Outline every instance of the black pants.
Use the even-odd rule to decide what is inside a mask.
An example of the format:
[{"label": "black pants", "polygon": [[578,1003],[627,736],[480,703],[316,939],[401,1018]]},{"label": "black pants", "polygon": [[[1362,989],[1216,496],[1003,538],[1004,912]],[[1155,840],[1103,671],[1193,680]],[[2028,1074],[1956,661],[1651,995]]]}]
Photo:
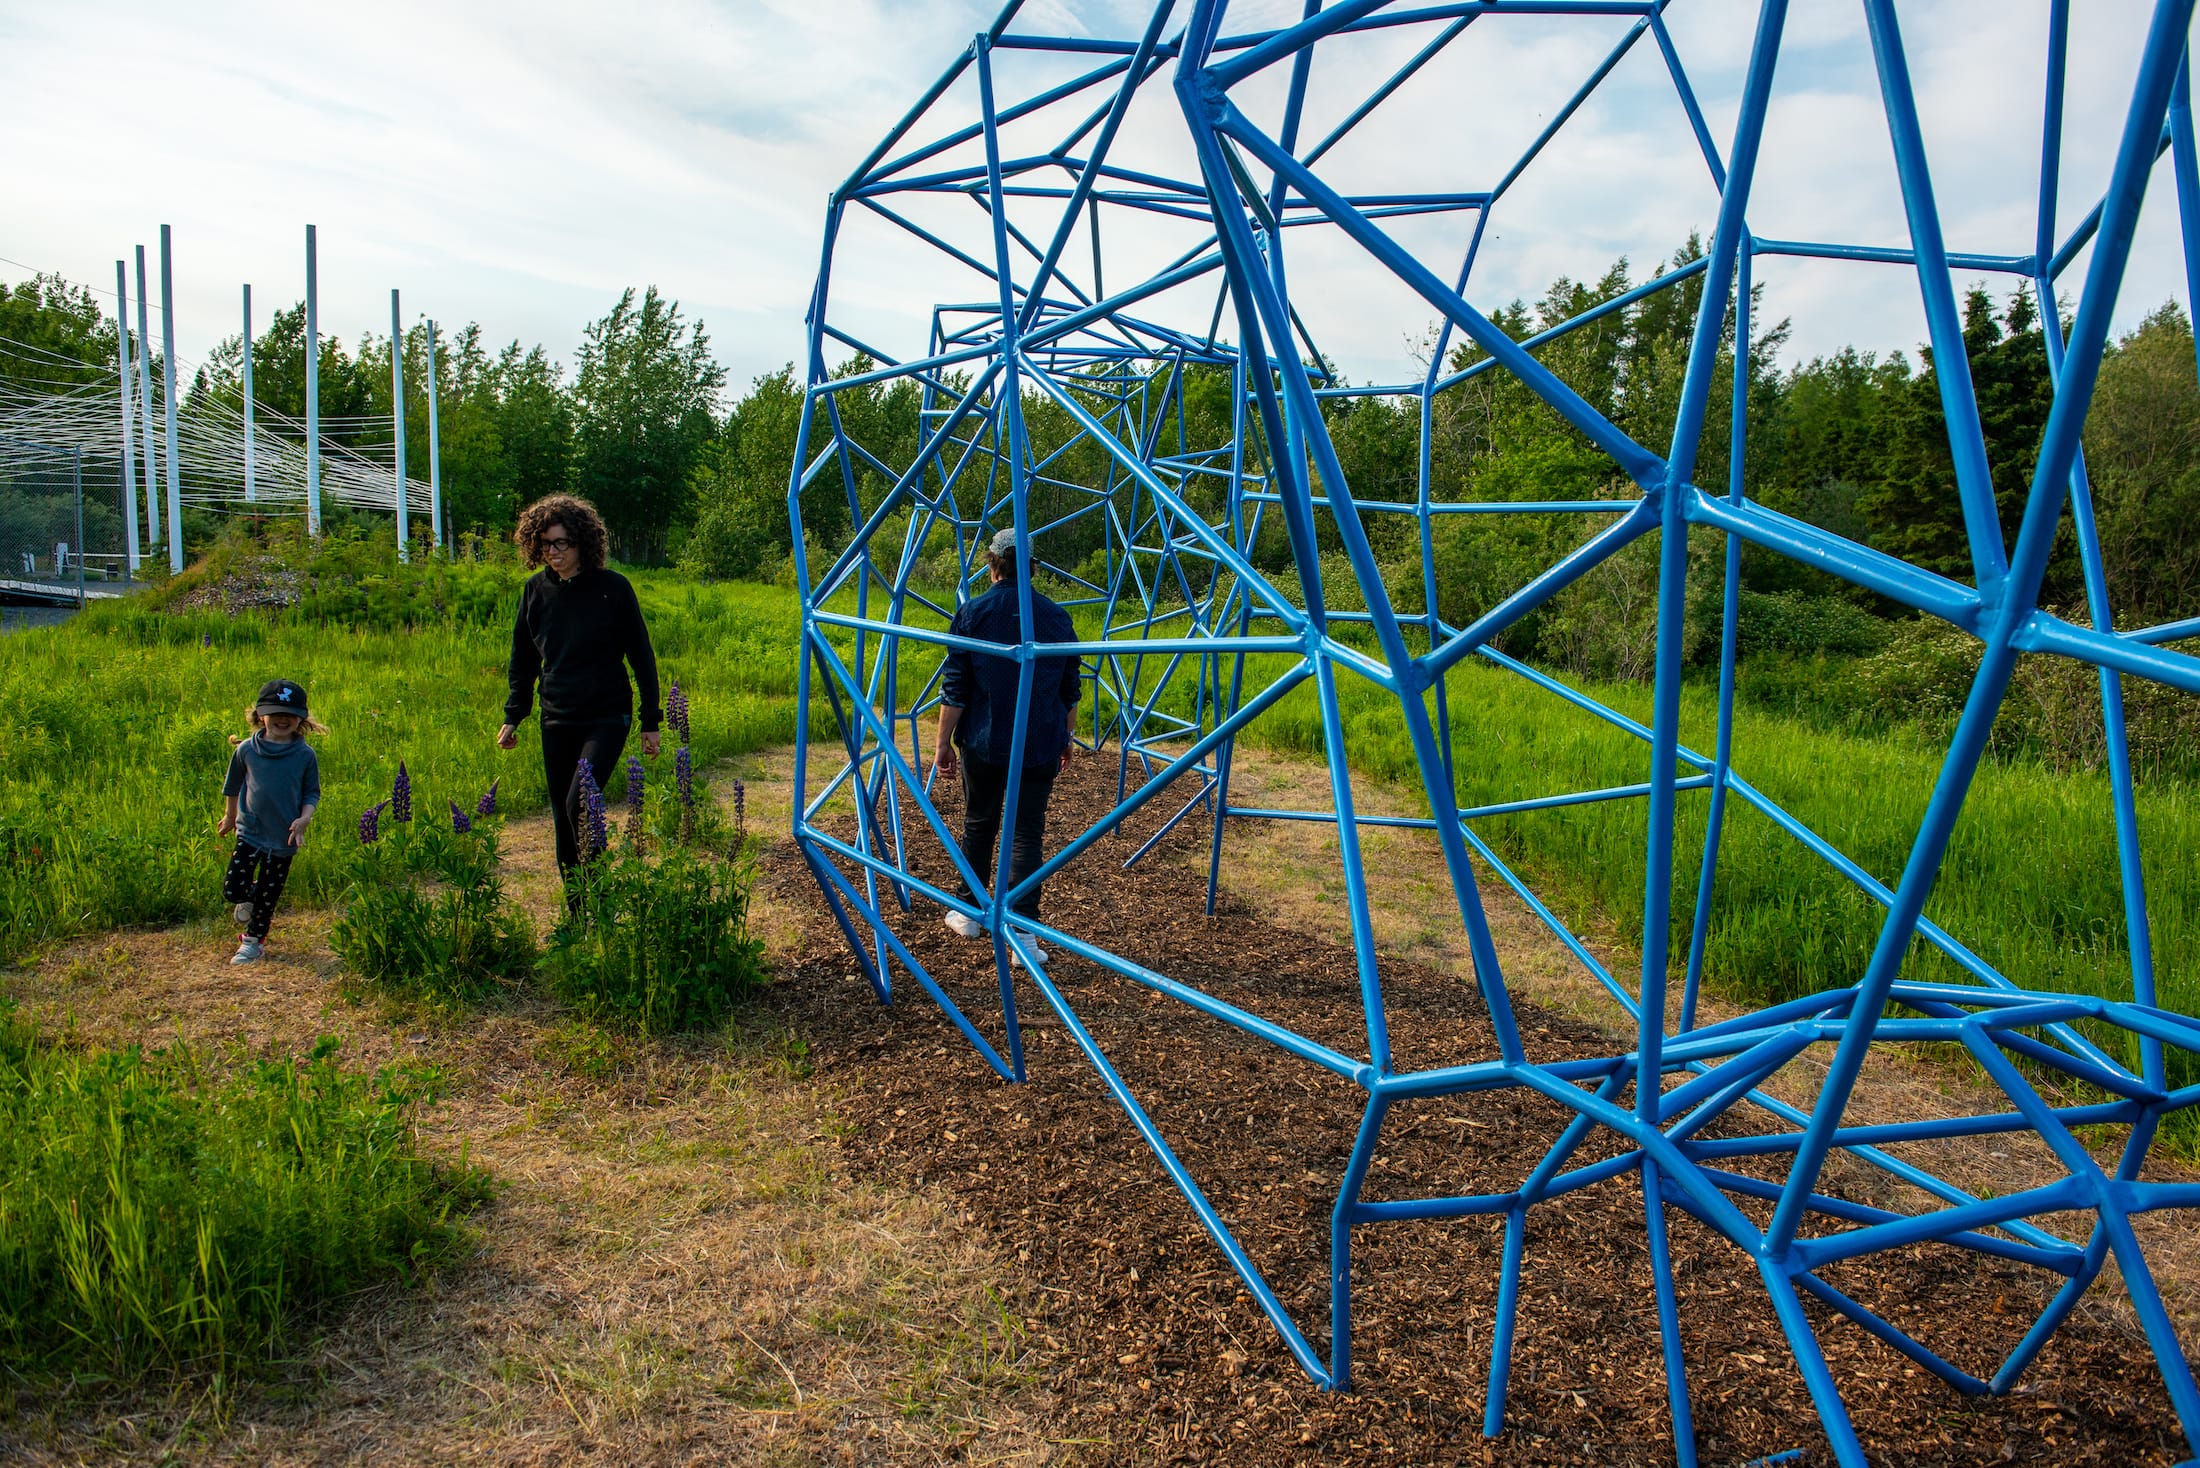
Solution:
[{"label": "black pants", "polygon": [[295,856],[295,850],[270,853],[239,839],[224,878],[224,901],[231,905],[251,901],[252,912],[246,931],[255,940],[264,940],[269,933],[275,907],[281,895]]},{"label": "black pants", "polygon": [[541,733],[546,780],[554,818],[556,859],[562,875],[580,861],[581,793],[577,776],[579,760],[587,758],[599,789],[608,784],[621,756],[628,736],[628,719],[596,723],[543,723]]},{"label": "black pants", "polygon": [[[994,877],[996,849],[1009,773],[1008,767],[981,760],[964,751],[963,758],[966,810],[961,843],[962,851],[981,880],[990,883]],[[1013,888],[1042,864],[1046,811],[1060,766],[1058,761],[1022,770],[1010,856],[1008,887]],[[1036,887],[1011,905],[1017,913],[1035,919],[1039,914],[1041,889]],[[982,902],[983,898],[973,891],[972,900]]]}]

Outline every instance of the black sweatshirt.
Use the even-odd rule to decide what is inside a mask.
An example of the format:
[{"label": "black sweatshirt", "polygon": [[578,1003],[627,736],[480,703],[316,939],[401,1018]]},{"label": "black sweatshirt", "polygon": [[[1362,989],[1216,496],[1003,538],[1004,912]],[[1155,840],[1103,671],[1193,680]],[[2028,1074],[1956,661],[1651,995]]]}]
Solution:
[{"label": "black sweatshirt", "polygon": [[624,666],[631,663],[642,697],[641,728],[644,733],[658,730],[661,718],[657,666],[636,595],[625,577],[607,569],[583,570],[562,581],[546,567],[525,581],[513,633],[505,723],[517,726],[527,715],[539,680],[543,723],[573,724],[623,721],[632,715],[633,697]]}]

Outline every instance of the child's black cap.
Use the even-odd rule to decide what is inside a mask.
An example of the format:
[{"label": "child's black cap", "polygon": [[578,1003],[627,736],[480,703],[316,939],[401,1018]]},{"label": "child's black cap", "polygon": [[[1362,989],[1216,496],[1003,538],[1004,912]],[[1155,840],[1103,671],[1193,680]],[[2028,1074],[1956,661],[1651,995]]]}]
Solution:
[{"label": "child's black cap", "polygon": [[303,719],[308,716],[307,693],[302,686],[291,680],[278,678],[265,683],[259,692],[255,706],[255,713],[262,715],[277,713],[291,713]]}]

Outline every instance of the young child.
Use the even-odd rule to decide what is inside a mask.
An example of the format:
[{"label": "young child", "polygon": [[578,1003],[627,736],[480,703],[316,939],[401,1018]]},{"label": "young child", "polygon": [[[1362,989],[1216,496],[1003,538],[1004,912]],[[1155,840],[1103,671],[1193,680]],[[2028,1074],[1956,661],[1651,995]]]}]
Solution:
[{"label": "young child", "polygon": [[259,961],[283,885],[321,797],[317,757],[303,737],[304,732],[325,733],[327,729],[309,716],[305,689],[289,679],[274,679],[263,686],[248,716],[255,733],[237,741],[224,785],[225,811],[217,826],[217,835],[237,833],[239,838],[224,880],[224,900],[235,904],[234,917],[245,926],[232,964]]}]

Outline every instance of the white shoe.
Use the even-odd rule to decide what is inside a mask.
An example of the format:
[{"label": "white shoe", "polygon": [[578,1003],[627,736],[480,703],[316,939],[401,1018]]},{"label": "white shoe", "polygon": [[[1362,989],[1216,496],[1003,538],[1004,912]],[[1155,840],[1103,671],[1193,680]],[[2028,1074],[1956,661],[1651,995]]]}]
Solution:
[{"label": "white shoe", "polygon": [[241,938],[237,951],[230,961],[234,965],[246,964],[261,960],[264,952],[262,942],[247,935]]},{"label": "white shoe", "polygon": [[985,929],[974,919],[958,911],[951,910],[944,917],[944,925],[957,935],[966,939],[976,939],[985,936]]},{"label": "white shoe", "polygon": [[[1025,940],[1036,962],[1043,965],[1049,962],[1051,958],[1050,953],[1034,939]],[[1015,968],[1023,968],[1024,964],[1020,951],[1015,945],[1011,944],[1009,950],[1011,966]]]},{"label": "white shoe", "polygon": [[233,909],[233,919],[240,924],[250,923],[253,915],[253,903],[249,901],[238,902]]}]

